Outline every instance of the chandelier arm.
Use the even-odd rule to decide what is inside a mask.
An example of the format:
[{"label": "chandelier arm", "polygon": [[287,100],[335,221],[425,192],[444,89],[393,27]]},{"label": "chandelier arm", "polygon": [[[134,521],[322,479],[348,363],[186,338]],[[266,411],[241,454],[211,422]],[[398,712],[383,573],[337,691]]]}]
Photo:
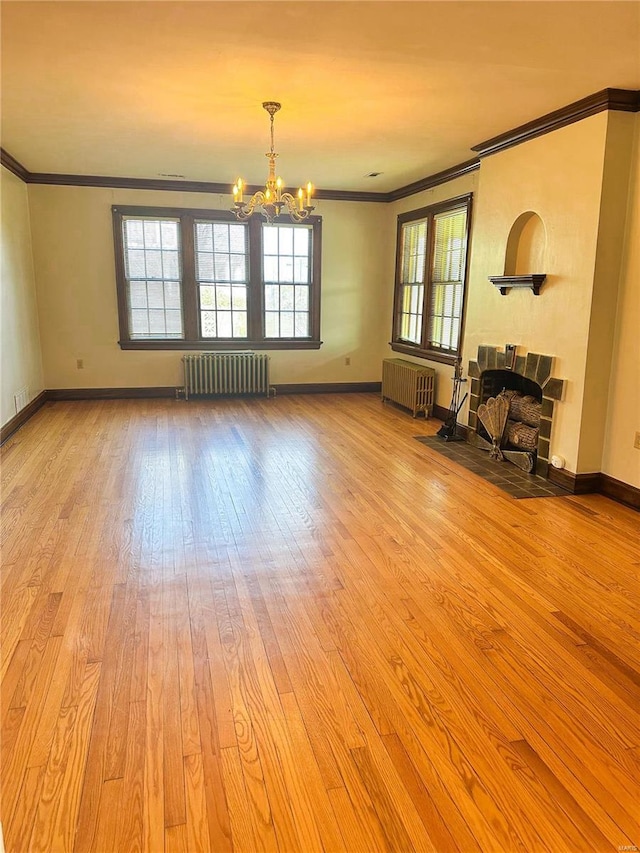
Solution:
[{"label": "chandelier arm", "polygon": [[286,192],[281,195],[281,199],[286,205],[290,217],[295,221],[301,221],[309,217],[312,208],[305,208],[301,210],[296,207],[296,199],[291,193]]},{"label": "chandelier arm", "polygon": [[265,199],[264,193],[261,191],[257,191],[245,205],[236,201],[234,211],[237,219],[242,220],[246,220],[253,214],[255,207],[262,206]]},{"label": "chandelier arm", "polygon": [[[295,204],[298,203],[298,198],[287,191],[281,194],[280,198],[284,200],[285,199],[291,200],[290,201]],[[313,206],[309,206],[309,209],[313,209]],[[307,208],[306,204],[304,208]]]}]

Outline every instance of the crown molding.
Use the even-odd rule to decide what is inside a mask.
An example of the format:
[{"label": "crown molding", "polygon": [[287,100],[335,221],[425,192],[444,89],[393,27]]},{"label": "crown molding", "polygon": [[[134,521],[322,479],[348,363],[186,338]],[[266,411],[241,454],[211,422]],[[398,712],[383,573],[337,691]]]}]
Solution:
[{"label": "crown molding", "polygon": [[[173,191],[230,195],[230,185],[226,183],[204,182],[181,180],[157,179],[30,172],[4,149],[0,149],[2,156],[2,164],[28,184],[148,190]],[[314,199],[321,200],[384,203],[392,202],[446,182],[479,168],[480,162],[477,158],[457,165],[408,185],[389,192],[354,191],[342,190],[318,189],[314,190]],[[253,193],[264,188],[257,185],[246,185],[246,193]]]},{"label": "crown molding", "polygon": [[109,176],[103,176],[45,173],[34,173],[29,174],[28,183],[51,185],[89,187],[154,190],[164,190],[188,192],[224,193],[230,195],[230,184],[207,182],[172,180],[168,179],[151,179]]},{"label": "crown molding", "polygon": [[[47,173],[28,173],[27,183],[56,185],[170,191],[231,195],[231,183],[180,180],[132,178],[127,177],[93,176]],[[323,200],[385,202],[387,194],[383,193],[348,191],[328,190],[314,190],[314,198]],[[246,185],[245,191],[252,194],[265,188],[264,186]]]},{"label": "crown molding", "polygon": [[26,168],[10,154],[0,147],[0,160],[1,164],[24,182],[28,183],[30,174]]},{"label": "crown molding", "polygon": [[[355,191],[333,190],[314,189],[313,198],[319,200],[349,201],[366,202],[385,203],[389,201],[389,193],[385,192],[365,191]],[[265,188],[263,187],[255,187],[252,191]]]},{"label": "crown molding", "polygon": [[480,161],[477,157],[469,160],[432,175],[391,191],[386,194],[388,202],[393,202],[445,183],[474,171],[480,167]]},{"label": "crown molding", "polygon": [[[632,90],[608,88],[573,103],[567,106],[471,147],[479,156],[444,170],[388,192],[377,192],[319,189],[315,190],[314,197],[319,200],[389,203],[411,196],[468,174],[480,167],[480,159],[550,132],[605,110],[640,112],[640,90]],[[188,192],[230,195],[230,183],[161,179],[152,179],[29,172],[16,158],[0,147],[1,164],[26,183],[51,185]],[[247,192],[256,192],[263,187],[256,185],[247,186]]]},{"label": "crown molding", "polygon": [[473,146],[471,150],[475,151],[482,158],[525,142],[606,110],[634,112],[640,111],[640,90],[630,90],[607,88],[541,117]]},{"label": "crown molding", "polygon": [[[112,176],[79,175],[71,174],[30,172],[10,154],[3,149],[0,149],[3,165],[28,184],[128,189],[188,192],[230,195],[231,184],[212,182],[164,179],[150,179]],[[328,190],[319,189],[314,192],[314,198],[321,200],[353,201],[364,202],[387,202],[390,193],[358,191]],[[247,193],[252,193],[265,188],[257,185],[246,185]]]}]

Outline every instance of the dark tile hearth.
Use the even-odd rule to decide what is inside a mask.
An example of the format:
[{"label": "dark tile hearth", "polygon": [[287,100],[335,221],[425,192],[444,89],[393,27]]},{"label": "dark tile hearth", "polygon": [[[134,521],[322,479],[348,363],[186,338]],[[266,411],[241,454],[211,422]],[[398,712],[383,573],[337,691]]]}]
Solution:
[{"label": "dark tile hearth", "polygon": [[473,446],[464,441],[448,442],[437,436],[415,436],[417,440],[471,472],[490,482],[516,499],[540,497],[567,496],[571,493],[540,476],[525,473],[506,461],[501,462],[491,459],[487,452]]}]

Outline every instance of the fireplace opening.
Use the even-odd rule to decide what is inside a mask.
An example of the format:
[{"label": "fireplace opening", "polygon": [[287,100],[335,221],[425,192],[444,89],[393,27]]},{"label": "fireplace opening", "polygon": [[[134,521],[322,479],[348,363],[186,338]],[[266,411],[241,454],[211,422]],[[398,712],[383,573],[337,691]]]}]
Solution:
[{"label": "fireplace opening", "polygon": [[519,392],[522,396],[533,396],[538,402],[542,402],[542,389],[538,383],[518,373],[508,370],[486,370],[481,376],[481,402],[485,402],[490,397],[494,397],[504,390],[511,390]]},{"label": "fireplace opening", "polygon": [[[512,438],[519,433],[517,442],[510,440],[503,453],[506,459],[529,473],[535,464],[535,473],[544,477],[548,475],[552,426],[555,402],[562,400],[565,380],[552,376],[554,356],[532,352],[518,354],[518,347],[508,343],[503,351],[496,346],[480,345],[477,352],[477,360],[469,362],[468,374],[471,381],[467,441],[486,450],[491,450],[492,445],[487,440],[487,434],[477,413],[479,405],[498,395],[504,390],[510,395],[516,393],[522,396],[509,403],[509,418]],[[528,434],[531,442],[534,434],[529,432],[529,427],[538,431],[537,445],[530,453],[521,449],[520,435]]]},{"label": "fireplace opening", "polygon": [[[539,439],[543,396],[541,386],[534,381],[520,374],[509,370],[496,369],[484,371],[480,379],[480,403],[485,402],[491,397],[495,397],[503,392],[509,400],[509,412],[504,434],[503,447],[507,450],[531,455],[525,464],[530,471],[535,471]],[[479,435],[487,441],[492,441],[481,421],[479,420],[477,429]]]}]

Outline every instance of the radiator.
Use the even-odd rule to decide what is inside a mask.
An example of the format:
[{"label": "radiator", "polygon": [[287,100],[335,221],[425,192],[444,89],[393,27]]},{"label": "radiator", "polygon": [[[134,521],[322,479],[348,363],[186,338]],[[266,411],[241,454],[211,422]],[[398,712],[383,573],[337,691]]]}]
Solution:
[{"label": "radiator", "polygon": [[269,375],[269,357],[265,354],[258,354],[248,351],[244,352],[216,353],[205,353],[183,356],[185,399],[195,395],[217,395],[270,394]]},{"label": "radiator", "polygon": [[393,359],[384,359],[382,365],[382,401],[390,400],[411,410],[414,418],[418,412],[424,412],[426,418],[433,414],[435,378],[435,371],[431,368],[426,367],[401,359]]}]

